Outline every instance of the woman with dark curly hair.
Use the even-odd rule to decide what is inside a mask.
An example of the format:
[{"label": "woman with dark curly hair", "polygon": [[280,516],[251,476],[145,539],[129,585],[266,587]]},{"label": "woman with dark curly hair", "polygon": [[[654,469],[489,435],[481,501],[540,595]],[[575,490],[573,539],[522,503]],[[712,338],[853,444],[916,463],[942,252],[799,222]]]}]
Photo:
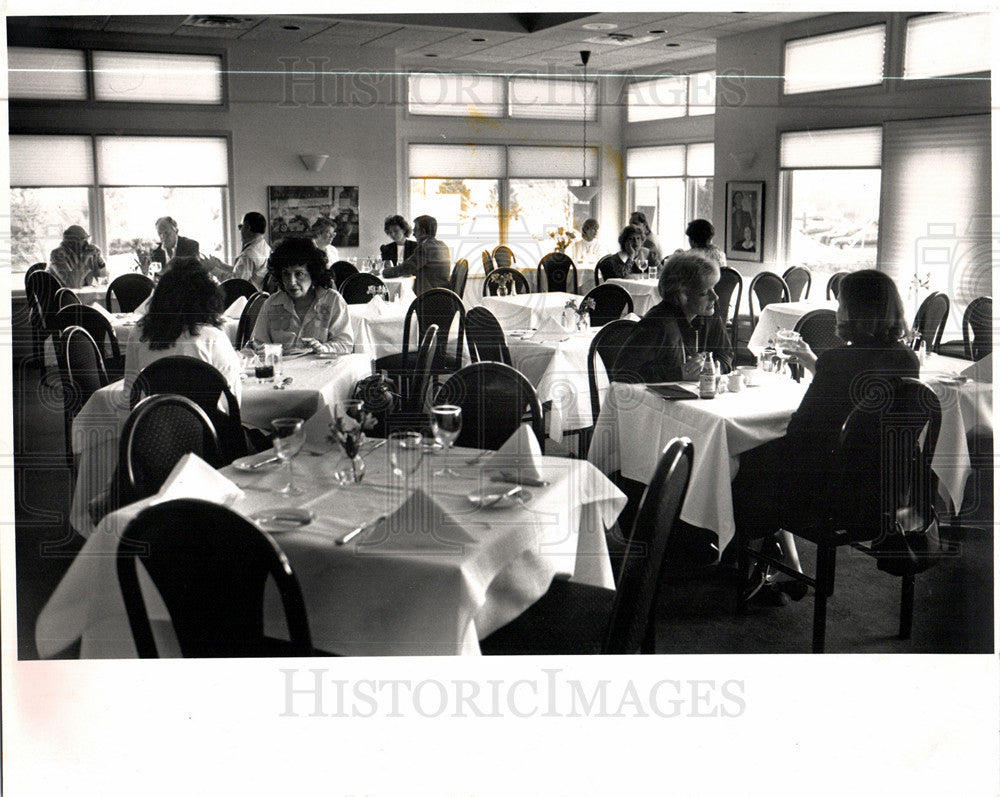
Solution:
[{"label": "woman with dark curly hair", "polygon": [[268,274],[279,284],[280,290],[269,297],[263,305],[254,329],[252,343],[256,348],[265,343],[281,343],[285,352],[310,349],[315,353],[350,353],[353,349],[353,334],[346,303],[337,291],[333,289],[325,255],[314,244],[312,240],[303,238],[284,238],[273,250],[268,262]]},{"label": "woman with dark curly hair", "polygon": [[175,257],[169,263],[150,298],[147,312],[132,331],[126,348],[124,394],[129,397],[134,378],[146,366],[163,357],[180,355],[194,357],[209,363],[222,373],[238,400],[241,395],[240,362],[227,335],[222,329],[223,294],[219,283],[206,271],[196,257]]},{"label": "woman with dark curly hair", "polygon": [[412,232],[411,226],[402,215],[391,215],[385,219],[384,230],[391,240],[391,243],[380,246],[380,253],[382,261],[390,261],[394,266],[399,264],[411,256],[417,245],[415,240],[409,239]]}]

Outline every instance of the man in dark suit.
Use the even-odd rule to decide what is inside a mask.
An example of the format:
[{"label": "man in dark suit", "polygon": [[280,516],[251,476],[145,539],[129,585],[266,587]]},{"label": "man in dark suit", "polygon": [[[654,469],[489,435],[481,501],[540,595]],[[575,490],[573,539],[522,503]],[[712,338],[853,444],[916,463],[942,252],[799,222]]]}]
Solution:
[{"label": "man in dark suit", "polygon": [[172,217],[166,216],[156,220],[156,228],[160,243],[150,253],[151,262],[157,262],[161,265],[161,269],[174,257],[198,257],[200,249],[198,241],[179,236],[177,223]]},{"label": "man in dark suit", "polygon": [[446,288],[450,287],[451,256],[447,245],[436,239],[437,225],[436,218],[429,216],[420,216],[414,220],[413,225],[417,244],[413,254],[401,264],[386,269],[383,273],[384,277],[416,276],[414,290],[417,296],[427,289],[441,287]]}]

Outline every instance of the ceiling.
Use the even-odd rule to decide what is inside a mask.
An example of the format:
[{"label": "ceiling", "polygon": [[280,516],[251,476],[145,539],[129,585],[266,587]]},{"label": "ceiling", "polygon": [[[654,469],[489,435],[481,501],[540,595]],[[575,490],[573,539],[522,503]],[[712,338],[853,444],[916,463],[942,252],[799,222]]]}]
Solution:
[{"label": "ceiling", "polygon": [[579,50],[592,50],[592,71],[621,71],[714,55],[717,38],[822,15],[817,13],[775,12],[666,13],[649,11],[612,13],[360,14],[350,15],[327,14],[267,16],[251,15],[16,17],[8,17],[8,27],[54,27],[63,29],[210,39],[290,41],[332,46],[391,48],[408,65],[451,63],[477,65],[573,68],[580,64]]}]

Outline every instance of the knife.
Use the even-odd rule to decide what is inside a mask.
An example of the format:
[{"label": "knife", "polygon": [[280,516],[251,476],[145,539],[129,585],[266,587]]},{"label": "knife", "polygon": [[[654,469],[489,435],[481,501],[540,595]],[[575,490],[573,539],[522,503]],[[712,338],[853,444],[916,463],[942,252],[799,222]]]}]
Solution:
[{"label": "knife", "polygon": [[546,480],[535,479],[528,477],[513,477],[509,474],[501,473],[491,477],[491,481],[496,482],[529,486],[540,487],[548,486],[550,482]]},{"label": "knife", "polygon": [[255,470],[263,467],[281,461],[279,456],[273,456],[263,460],[250,465],[250,470]]},{"label": "knife", "polygon": [[373,521],[360,525],[349,532],[334,540],[336,545],[343,545],[349,542],[363,532],[377,525],[381,522],[386,519],[386,515],[381,515]]}]

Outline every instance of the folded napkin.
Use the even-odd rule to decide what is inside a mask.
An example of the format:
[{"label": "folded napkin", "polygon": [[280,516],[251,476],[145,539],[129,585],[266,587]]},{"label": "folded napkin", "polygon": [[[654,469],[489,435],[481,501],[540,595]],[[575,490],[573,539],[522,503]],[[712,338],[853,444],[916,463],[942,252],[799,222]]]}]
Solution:
[{"label": "folded napkin", "polygon": [[109,323],[114,324],[117,320],[115,316],[111,313],[99,302],[96,302],[90,306],[97,311],[109,321]]},{"label": "folded napkin", "polygon": [[528,339],[537,342],[549,342],[560,341],[566,338],[571,331],[564,327],[561,323],[551,316],[546,316],[539,325],[538,329]]},{"label": "folded napkin", "polygon": [[523,422],[518,428],[488,461],[483,472],[498,474],[514,481],[525,479],[536,481],[543,480],[541,470],[543,455],[536,437],[529,424]]},{"label": "folded napkin", "polygon": [[403,504],[394,512],[357,538],[358,542],[357,548],[359,553],[384,553],[387,549],[396,552],[439,552],[451,555],[460,551],[462,546],[474,542],[475,538],[443,508],[421,489],[417,488]]},{"label": "folded napkin", "polygon": [[239,320],[248,301],[247,296],[240,296],[225,310],[224,315],[227,317]]},{"label": "folded napkin", "polygon": [[183,498],[191,498],[200,499],[223,505],[230,505],[244,495],[243,491],[235,484],[194,453],[187,453],[177,463],[151,503],[156,503]]},{"label": "folded napkin", "polygon": [[631,312],[623,316],[624,320],[629,320],[637,322],[641,320],[640,316],[633,312]]},{"label": "folded napkin", "polygon": [[992,355],[990,354],[961,371],[961,375],[968,377],[974,381],[985,383],[992,383]]}]

